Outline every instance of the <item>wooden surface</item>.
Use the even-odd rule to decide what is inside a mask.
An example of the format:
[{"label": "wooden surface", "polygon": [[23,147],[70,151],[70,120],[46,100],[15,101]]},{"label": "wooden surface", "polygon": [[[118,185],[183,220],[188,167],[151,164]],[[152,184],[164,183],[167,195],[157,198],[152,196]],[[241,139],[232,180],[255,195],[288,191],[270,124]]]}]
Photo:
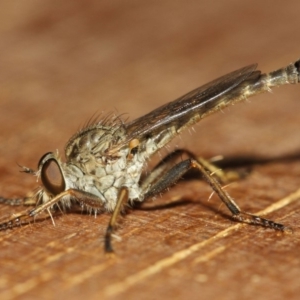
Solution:
[{"label": "wooden surface", "polygon": [[[40,157],[46,152],[58,149],[62,153],[68,138],[96,113],[114,111],[125,114],[132,119],[178,97],[196,87],[235,69],[256,62],[263,71],[271,71],[300,58],[299,20],[300,2],[296,0],[286,1],[181,1],[37,1],[1,2],[0,44],[1,48],[0,63],[0,194],[7,197],[23,196],[38,186],[34,177],[19,173],[17,163],[35,168]],[[56,228],[49,218],[22,227],[0,232],[0,299],[299,299],[300,277],[300,160],[292,159],[254,165],[248,177],[227,187],[227,191],[234,197],[241,207],[251,212],[265,211],[268,217],[292,227],[295,234],[288,235],[252,226],[238,225],[231,220],[228,213],[215,196],[208,200],[212,190],[204,183],[195,179],[180,183],[155,202],[149,203],[145,209],[132,210],[121,220],[117,234],[122,241],[114,240],[116,258],[104,256],[102,239],[109,217],[108,213],[97,217],[73,212],[55,217]],[[227,157],[250,156],[281,158],[300,152],[299,125],[300,85],[274,89],[274,93],[259,96],[208,118],[174,142],[174,146],[185,147],[204,157],[210,157],[221,154]],[[24,208],[2,206],[1,218]],[[168,154],[169,148],[162,150],[162,154]]]}]

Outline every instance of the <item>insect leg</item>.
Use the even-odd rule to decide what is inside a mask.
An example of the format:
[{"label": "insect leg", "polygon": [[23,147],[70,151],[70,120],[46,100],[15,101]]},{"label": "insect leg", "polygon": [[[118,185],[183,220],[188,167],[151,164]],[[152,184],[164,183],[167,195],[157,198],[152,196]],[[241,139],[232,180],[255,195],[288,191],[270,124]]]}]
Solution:
[{"label": "insect leg", "polygon": [[62,200],[66,197],[77,199],[81,203],[94,207],[101,207],[102,203],[99,198],[92,194],[74,189],[69,189],[59,194],[53,198],[46,202],[32,209],[23,211],[19,213],[14,214],[6,220],[0,222],[0,230],[4,230],[21,224],[25,221],[27,221],[33,218],[42,212],[50,208],[57,203]]},{"label": "insect leg", "polygon": [[153,185],[156,181],[160,179],[162,175],[170,169],[176,162],[180,158],[184,155],[189,156],[187,157],[192,158],[197,161],[208,171],[222,183],[226,183],[231,182],[240,178],[239,173],[234,171],[225,171],[220,168],[216,165],[209,161],[201,157],[198,157],[188,150],[184,149],[177,149],[169,154],[158,163],[147,177],[142,181],[141,186],[142,190],[147,190],[148,185]]},{"label": "insect leg", "polygon": [[122,208],[122,204],[127,203],[128,199],[128,188],[126,187],[122,187],[119,192],[118,197],[117,203],[112,215],[106,231],[105,238],[105,242],[104,249],[106,253],[114,253],[111,243],[111,237],[114,230],[117,222],[117,218],[119,215]]},{"label": "insect leg", "polygon": [[36,204],[38,200],[36,197],[32,197],[16,198],[8,198],[0,197],[0,204],[8,205],[13,206],[21,206],[21,205],[25,206],[29,206],[34,205]]},{"label": "insect leg", "polygon": [[246,212],[242,212],[231,196],[224,190],[220,184],[200,162],[192,158],[181,162],[176,165],[172,168],[160,178],[160,180],[155,183],[145,195],[145,198],[154,196],[162,192],[172,185],[176,183],[186,172],[193,168],[198,169],[202,174],[204,178],[227,207],[232,214],[233,218],[241,222],[272,228],[278,230],[284,231],[290,229],[281,224],[260,217]]}]

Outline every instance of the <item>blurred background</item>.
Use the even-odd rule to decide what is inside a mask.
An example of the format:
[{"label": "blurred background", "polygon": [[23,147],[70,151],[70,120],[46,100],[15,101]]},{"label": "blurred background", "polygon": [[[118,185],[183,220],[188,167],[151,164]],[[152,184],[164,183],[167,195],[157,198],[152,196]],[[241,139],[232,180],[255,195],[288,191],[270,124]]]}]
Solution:
[{"label": "blurred background", "polygon": [[[28,0],[24,1],[1,1],[0,6],[0,164],[1,178],[0,193],[9,196],[22,195],[35,186],[35,179],[18,173],[17,163],[35,168],[40,157],[46,152],[58,149],[62,154],[68,138],[95,114],[106,112],[124,113],[124,118],[132,120],[167,102],[175,99],[193,89],[231,71],[252,63],[257,63],[263,72],[272,71],[300,58],[299,21],[300,2],[296,0],[285,1],[277,0],[264,0],[189,1],[177,0],[145,1],[99,1],[93,0],[79,1]],[[198,154],[207,157],[221,154],[225,156],[252,155],[263,157],[277,157],[299,152],[300,148],[299,130],[300,86],[286,86],[227,109],[202,121],[195,128],[195,132],[188,132],[174,142],[175,146],[188,148]],[[95,299],[96,287],[79,289],[88,293],[90,299]],[[182,298],[190,293],[189,284],[185,282],[186,294],[182,291]],[[226,299],[237,299],[238,294],[233,291]],[[2,288],[12,286],[11,276]],[[204,295],[213,295],[213,289],[206,289]],[[150,294],[139,299],[154,299]],[[6,291],[3,295],[9,298],[13,295]],[[27,290],[34,294],[38,287]],[[60,293],[57,299],[63,299]]]},{"label": "blurred background", "polygon": [[[263,5],[257,1],[182,1],[151,1],[146,4],[139,1],[28,1],[17,4],[13,0],[0,3],[1,11],[0,42],[1,50],[0,63],[1,67],[0,80],[1,146],[12,147],[15,157],[23,161],[29,159],[37,142],[41,152],[63,147],[67,139],[95,113],[110,112],[125,113],[125,118],[133,119],[211,80],[236,69],[256,62],[264,72],[284,66],[299,57],[299,41],[297,37],[298,1],[292,1],[285,4],[281,1],[265,1]],[[269,95],[265,95],[249,102],[212,117],[196,128],[197,139],[201,139],[201,154],[205,155],[214,152],[253,152],[265,155],[273,155],[291,150],[300,143],[295,141],[289,114],[298,109],[300,101],[289,96],[298,91],[297,87],[285,87]],[[284,137],[284,145],[273,143],[277,136]],[[246,139],[248,145],[242,145]]]}]

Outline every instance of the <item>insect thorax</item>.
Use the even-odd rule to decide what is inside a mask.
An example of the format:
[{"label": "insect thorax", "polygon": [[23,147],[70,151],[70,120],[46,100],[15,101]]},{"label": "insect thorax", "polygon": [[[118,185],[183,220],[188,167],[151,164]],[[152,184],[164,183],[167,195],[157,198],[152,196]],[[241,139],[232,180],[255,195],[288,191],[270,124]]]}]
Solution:
[{"label": "insect thorax", "polygon": [[[125,128],[119,125],[115,126],[105,126],[98,124],[89,127],[77,133],[68,143],[65,150],[66,158],[66,163],[62,165],[62,169],[66,183],[66,189],[73,188],[90,193],[97,196],[102,202],[104,209],[110,211],[114,209],[117,200],[119,188],[122,186],[128,187],[130,199],[137,199],[142,200],[142,196],[139,185],[139,181],[145,160],[143,156],[138,155],[130,156],[130,147],[121,143],[126,137],[126,132]],[[112,146],[119,145],[123,144],[114,154],[108,153]]]}]

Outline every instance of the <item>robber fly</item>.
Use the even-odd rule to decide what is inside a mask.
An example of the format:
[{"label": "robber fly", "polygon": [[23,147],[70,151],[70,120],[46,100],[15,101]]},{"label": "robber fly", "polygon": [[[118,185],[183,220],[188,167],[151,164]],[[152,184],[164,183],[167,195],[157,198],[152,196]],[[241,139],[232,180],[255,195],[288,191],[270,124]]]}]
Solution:
[{"label": "robber fly", "polygon": [[[21,203],[26,204],[34,204],[35,208],[12,215],[0,223],[0,229],[4,230],[23,223],[27,223],[43,211],[48,211],[51,217],[51,209],[56,206],[64,209],[79,204],[85,210],[97,213],[104,211],[113,212],[106,231],[104,247],[106,252],[113,252],[111,238],[120,212],[125,204],[144,201],[161,193],[178,181],[184,174],[193,168],[199,170],[213,190],[228,208],[232,214],[233,219],[243,222],[271,228],[282,231],[289,230],[283,225],[260,217],[241,210],[229,194],[220,185],[227,181],[226,173],[217,171],[213,165],[204,159],[198,158],[188,151],[183,149],[178,149],[165,157],[146,177],[142,179],[143,168],[152,155],[168,143],[185,129],[214,112],[259,93],[269,91],[272,87],[287,84],[295,84],[300,82],[300,60],[283,68],[268,74],[263,74],[256,70],[256,65],[251,65],[232,72],[194,90],[174,101],[166,104],[143,116],[130,122],[124,122],[118,117],[112,117],[90,124],[75,134],[68,142],[65,148],[66,161],[62,162],[57,153],[50,152],[45,154],[40,160],[36,171],[23,166],[23,172],[35,175],[40,179],[42,186],[32,197],[21,199],[11,199],[1,198],[0,202],[13,205]],[[184,154],[188,155],[188,159],[174,163]]]}]

